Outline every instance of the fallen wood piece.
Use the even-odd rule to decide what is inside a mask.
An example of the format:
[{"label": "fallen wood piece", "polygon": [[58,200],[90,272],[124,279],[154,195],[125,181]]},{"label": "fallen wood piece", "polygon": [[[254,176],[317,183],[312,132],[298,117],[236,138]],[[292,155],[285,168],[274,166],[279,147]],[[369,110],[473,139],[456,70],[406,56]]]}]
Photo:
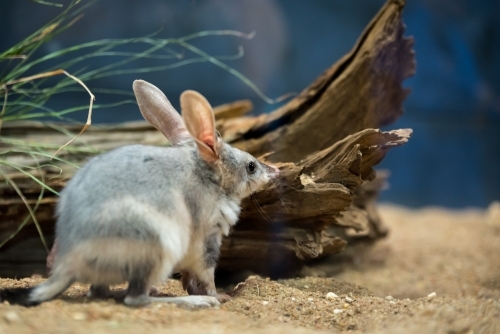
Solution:
[{"label": "fallen wood piece", "polygon": [[[243,201],[240,220],[229,237],[223,241],[219,268],[229,271],[250,269],[260,273],[279,276],[300,268],[306,262],[331,254],[341,252],[349,242],[378,239],[386,235],[387,231],[377,214],[375,199],[385,183],[387,176],[376,177],[373,167],[381,161],[389,149],[406,143],[411,135],[411,129],[380,131],[379,127],[394,121],[402,112],[402,103],[409,91],[401,86],[403,80],[415,72],[412,38],[403,37],[404,29],[401,18],[404,1],[388,0],[362,34],[352,51],[329,69],[299,95],[272,113],[255,117],[245,115],[252,106],[246,101],[230,104],[217,109],[217,127],[224,139],[239,148],[261,157],[279,167],[281,172],[279,180]],[[67,135],[46,124],[38,122],[4,123],[0,145],[8,162],[33,168],[27,174],[5,166],[0,167],[23,193],[29,205],[36,209],[36,216],[44,232],[50,236],[53,232],[54,222],[53,213],[58,196],[45,188],[43,199],[39,200],[41,188],[30,176],[36,176],[57,192],[70,179],[77,167],[62,161],[49,161],[50,155],[38,155],[33,157],[18,149],[23,142],[35,142],[46,152],[53,152],[68,139]],[[134,122],[115,126],[93,126],[58,157],[79,166],[90,156],[127,144],[168,145],[164,137],[150,125],[143,122]],[[11,268],[26,268],[25,262],[33,261],[33,267],[42,268],[37,261],[47,255],[41,245],[35,248],[37,235],[29,219],[27,225],[0,249],[0,272],[15,273],[18,277],[32,273],[17,271]],[[0,183],[0,243],[12,235],[27,216],[25,204],[8,184]],[[13,256],[24,245],[31,245],[30,261]],[[79,128],[71,125],[58,125],[57,129],[76,134]]]}]

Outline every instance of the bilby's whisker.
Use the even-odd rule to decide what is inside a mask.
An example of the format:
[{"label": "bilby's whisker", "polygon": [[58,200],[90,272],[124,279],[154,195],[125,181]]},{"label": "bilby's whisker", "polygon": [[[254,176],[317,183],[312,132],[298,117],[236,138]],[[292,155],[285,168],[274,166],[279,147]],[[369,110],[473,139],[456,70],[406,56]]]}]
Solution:
[{"label": "bilby's whisker", "polygon": [[267,221],[271,223],[273,222],[269,216],[267,215],[258,202],[255,196],[253,195],[252,194],[252,198],[256,205],[257,205],[257,209],[263,218]]},{"label": "bilby's whisker", "polygon": [[284,202],[282,197],[277,189],[277,187],[273,187],[275,192],[280,200],[282,204],[285,208],[288,213],[290,213],[289,209],[288,208]]},{"label": "bilby's whisker", "polygon": [[252,193],[251,196],[252,200],[256,203],[257,207],[257,209],[264,219],[265,218],[268,222],[272,223],[273,222],[272,220],[265,212],[258,202],[258,201],[253,190],[251,186],[251,184],[249,184],[250,188],[252,189]]}]

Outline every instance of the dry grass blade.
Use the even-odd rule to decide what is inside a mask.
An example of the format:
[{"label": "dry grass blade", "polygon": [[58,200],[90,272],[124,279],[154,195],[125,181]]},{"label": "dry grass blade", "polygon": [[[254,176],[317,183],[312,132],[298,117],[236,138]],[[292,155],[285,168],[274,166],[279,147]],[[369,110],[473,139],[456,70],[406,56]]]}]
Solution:
[{"label": "dry grass blade", "polygon": [[49,77],[62,74],[64,73],[64,70],[58,69],[60,70],[56,70],[48,72],[41,73],[34,75],[13,80],[9,81],[5,83],[4,84],[5,87],[19,83],[35,80],[37,79]]},{"label": "dry grass blade", "polygon": [[51,159],[55,157],[59,152],[71,143],[87,129],[91,125],[92,109],[94,100],[95,102],[95,97],[90,90],[81,80],[62,69],[42,73],[6,82],[2,87],[5,92],[5,96],[2,111],[0,114],[0,127],[1,125],[1,117],[4,113],[8,95],[8,86],[20,83],[53,76],[64,74],[78,83],[89,93],[90,99],[88,115],[86,123],[82,129],[79,134],[78,134],[65,144],[58,149],[53,155]]},{"label": "dry grass blade", "polygon": [[79,134],[78,134],[65,144],[58,149],[53,155],[51,159],[55,157],[60,151],[70,144],[84,132],[91,124],[92,111],[93,103],[95,99],[95,97],[88,88],[81,80],[65,71],[62,72],[69,77],[77,82],[86,89],[90,96],[89,109],[86,123],[82,129]]}]

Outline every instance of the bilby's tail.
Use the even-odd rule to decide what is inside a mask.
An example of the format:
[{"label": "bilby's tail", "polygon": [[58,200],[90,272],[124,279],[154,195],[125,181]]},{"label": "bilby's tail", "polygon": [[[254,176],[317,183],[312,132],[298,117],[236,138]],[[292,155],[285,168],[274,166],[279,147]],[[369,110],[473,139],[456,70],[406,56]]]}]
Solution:
[{"label": "bilby's tail", "polygon": [[55,297],[66,290],[74,281],[71,277],[69,277],[58,275],[58,277],[54,276],[42,284],[35,287],[25,288],[13,288],[0,290],[0,302],[7,301],[12,304],[17,304],[27,306],[34,306],[51,299]]},{"label": "bilby's tail", "polygon": [[30,296],[31,292],[36,288],[33,287],[31,288],[18,288],[4,289],[0,290],[0,302],[8,301],[11,304],[18,304],[26,306],[33,306],[39,303],[30,302]]}]

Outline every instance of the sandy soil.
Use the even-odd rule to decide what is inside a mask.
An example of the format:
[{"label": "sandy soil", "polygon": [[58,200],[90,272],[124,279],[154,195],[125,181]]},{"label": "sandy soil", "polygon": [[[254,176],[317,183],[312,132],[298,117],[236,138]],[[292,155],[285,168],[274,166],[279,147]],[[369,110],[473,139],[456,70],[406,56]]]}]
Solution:
[{"label": "sandy soil", "polygon": [[[316,265],[305,272],[316,275],[333,277],[308,277],[275,281],[257,277],[250,277],[236,288],[233,299],[218,309],[188,310],[171,305],[156,303],[144,308],[128,308],[113,300],[96,301],[86,298],[87,286],[75,285],[61,298],[30,309],[0,303],[0,333],[136,333],[140,331],[151,333],[169,332],[174,333],[254,333],[307,333],[323,331],[365,333],[500,333],[500,215],[477,210],[452,211],[435,208],[412,210],[383,204],[380,211],[391,231],[389,238],[369,247],[363,247]],[[43,279],[32,278],[20,280],[0,279],[1,287],[26,286],[38,283]],[[171,280],[159,288],[162,294],[183,294],[179,281]],[[339,297],[331,299],[325,298],[328,292],[334,292]],[[427,297],[434,292],[435,297]]]}]

